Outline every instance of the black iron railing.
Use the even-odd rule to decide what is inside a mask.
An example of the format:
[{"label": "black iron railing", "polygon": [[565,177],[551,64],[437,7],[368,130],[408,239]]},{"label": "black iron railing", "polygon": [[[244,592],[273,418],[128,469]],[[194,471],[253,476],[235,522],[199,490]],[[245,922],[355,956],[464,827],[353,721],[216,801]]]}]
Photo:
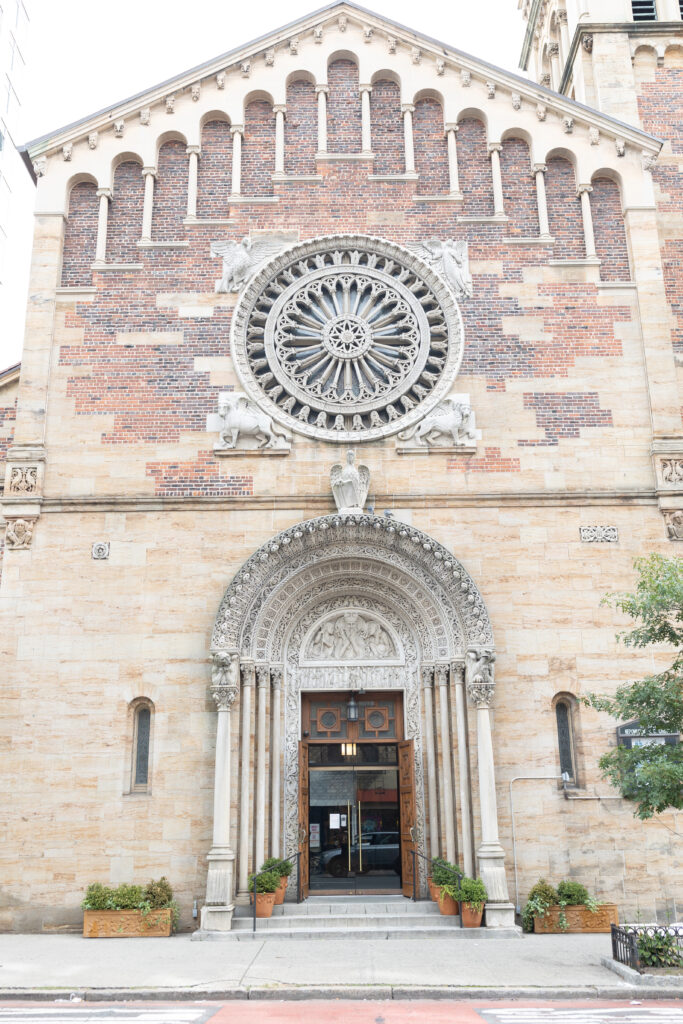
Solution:
[{"label": "black iron railing", "polygon": [[[302,882],[300,868],[300,861],[301,853],[300,851],[290,857],[281,858],[282,861],[293,863],[296,869],[296,888],[297,896],[296,900],[297,904],[302,902]],[[256,905],[257,883],[258,878],[265,874],[271,873],[270,869],[252,875],[253,886],[252,899],[253,921],[253,931],[256,932]]]},{"label": "black iron railing", "polygon": [[[434,859],[425,856],[414,849],[411,850],[412,862],[412,887],[413,891],[412,898],[413,902],[417,900],[417,882],[418,878],[417,867],[417,858],[419,857],[428,864],[430,869]],[[444,864],[439,860],[439,871],[444,871],[451,875],[459,887],[464,874],[457,869]]]},{"label": "black iron railing", "polygon": [[612,955],[614,960],[642,973],[649,967],[676,967],[683,966],[683,925],[631,925],[619,926],[611,924]]}]

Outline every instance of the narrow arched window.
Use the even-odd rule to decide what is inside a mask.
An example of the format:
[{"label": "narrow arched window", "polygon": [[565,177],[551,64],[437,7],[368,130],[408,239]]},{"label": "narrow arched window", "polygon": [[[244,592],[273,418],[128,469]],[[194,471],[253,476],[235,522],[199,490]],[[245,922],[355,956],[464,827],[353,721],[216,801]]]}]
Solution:
[{"label": "narrow arched window", "polygon": [[134,705],[131,781],[130,788],[131,792],[144,792],[149,789],[150,777],[150,762],[152,719],[152,703],[145,700],[138,700]]},{"label": "narrow arched window", "polygon": [[565,777],[565,781],[572,785],[576,785],[577,778],[574,739],[573,724],[573,706],[568,698],[559,698],[555,704],[555,710],[557,730],[560,772]]}]

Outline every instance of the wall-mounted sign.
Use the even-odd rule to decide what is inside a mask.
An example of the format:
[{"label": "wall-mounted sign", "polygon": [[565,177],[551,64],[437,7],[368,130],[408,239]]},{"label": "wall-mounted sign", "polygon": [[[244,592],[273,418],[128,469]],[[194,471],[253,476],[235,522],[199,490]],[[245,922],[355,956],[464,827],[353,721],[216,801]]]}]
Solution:
[{"label": "wall-mounted sign", "polygon": [[617,726],[616,732],[618,745],[631,749],[639,747],[668,744],[674,746],[678,744],[680,739],[678,734],[659,732],[644,733],[637,719]]}]

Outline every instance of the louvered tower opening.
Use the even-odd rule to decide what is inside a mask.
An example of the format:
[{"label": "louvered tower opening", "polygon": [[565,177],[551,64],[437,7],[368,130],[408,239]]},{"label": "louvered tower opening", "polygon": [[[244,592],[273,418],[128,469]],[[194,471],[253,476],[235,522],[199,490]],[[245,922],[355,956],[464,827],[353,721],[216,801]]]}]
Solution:
[{"label": "louvered tower opening", "polygon": [[[657,19],[656,4],[656,0],[632,0],[632,9],[634,21],[651,21]],[[678,0],[682,7],[683,9],[683,0]]]}]

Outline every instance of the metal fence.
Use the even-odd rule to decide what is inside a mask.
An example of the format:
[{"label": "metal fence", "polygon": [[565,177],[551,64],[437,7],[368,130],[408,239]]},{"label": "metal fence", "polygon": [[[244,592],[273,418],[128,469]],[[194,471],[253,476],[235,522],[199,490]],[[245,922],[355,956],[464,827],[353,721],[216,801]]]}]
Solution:
[{"label": "metal fence", "polygon": [[641,973],[647,972],[648,968],[671,967],[683,967],[683,925],[629,925],[619,926],[611,924],[612,953],[613,959]]}]

